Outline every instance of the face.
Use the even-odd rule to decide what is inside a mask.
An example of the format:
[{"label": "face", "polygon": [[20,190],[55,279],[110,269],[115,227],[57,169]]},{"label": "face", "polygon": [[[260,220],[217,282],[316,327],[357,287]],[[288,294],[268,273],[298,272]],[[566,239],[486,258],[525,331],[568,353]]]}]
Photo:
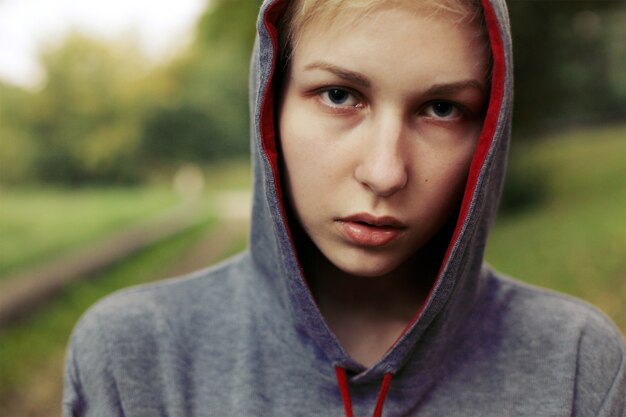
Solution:
[{"label": "face", "polygon": [[319,22],[313,22],[304,30],[294,51],[282,93],[279,124],[286,187],[292,210],[303,229],[324,256],[344,273],[360,276],[380,276],[391,272],[409,260],[443,225],[458,205],[465,183],[470,163],[482,125],[486,96],[487,52],[475,28],[443,13],[418,15],[393,7],[370,14],[348,28],[337,25],[343,30],[334,30]]}]

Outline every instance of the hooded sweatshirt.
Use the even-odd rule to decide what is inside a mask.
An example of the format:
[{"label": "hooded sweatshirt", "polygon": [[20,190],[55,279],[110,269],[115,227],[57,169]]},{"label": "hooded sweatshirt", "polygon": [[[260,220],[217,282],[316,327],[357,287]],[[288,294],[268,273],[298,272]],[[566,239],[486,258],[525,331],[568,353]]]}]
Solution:
[{"label": "hooded sweatshirt", "polygon": [[626,354],[622,336],[606,316],[581,301],[519,283],[492,271],[483,261],[484,247],[500,195],[511,124],[512,94],[512,54],[507,12],[504,0],[482,0],[493,58],[490,97],[484,124],[470,168],[455,227],[428,297],[402,334],[373,367],[365,367],[350,357],[326,323],[307,284],[293,240],[280,183],[280,155],[277,143],[273,78],[276,64],[277,20],[285,2],[267,0],[261,8],[251,70],[250,98],[254,178],[250,247],[243,253],[216,266],[185,277],[118,292],[94,305],[75,327],[67,353],[63,403],[65,416],[175,416],[348,416],[476,416],[537,416],[624,417],[626,397]]}]

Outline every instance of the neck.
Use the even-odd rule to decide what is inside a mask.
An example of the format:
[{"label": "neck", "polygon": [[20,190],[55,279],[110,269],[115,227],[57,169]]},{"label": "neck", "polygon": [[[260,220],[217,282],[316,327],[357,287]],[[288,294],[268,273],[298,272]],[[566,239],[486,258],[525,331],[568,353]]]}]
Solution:
[{"label": "neck", "polygon": [[303,262],[313,294],[323,313],[327,310],[336,310],[344,314],[360,312],[370,312],[378,317],[410,320],[420,307],[430,288],[435,271],[429,265],[427,269],[418,254],[394,270],[384,275],[373,277],[366,277],[351,275],[337,268],[331,263],[315,248],[308,260]]},{"label": "neck", "polygon": [[334,266],[307,237],[306,242],[299,242],[298,246],[303,267],[314,297],[325,320],[344,348],[354,359],[367,366],[373,365],[394,343],[420,309],[428,294],[440,266],[442,252],[437,244],[433,245],[429,244],[396,269],[384,275],[375,277],[364,277],[348,274]]}]

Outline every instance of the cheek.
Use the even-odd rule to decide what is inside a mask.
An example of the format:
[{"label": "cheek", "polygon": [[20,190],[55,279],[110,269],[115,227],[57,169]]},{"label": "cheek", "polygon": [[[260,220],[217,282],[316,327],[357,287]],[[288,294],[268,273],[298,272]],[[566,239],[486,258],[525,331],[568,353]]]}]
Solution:
[{"label": "cheek", "polygon": [[447,218],[459,203],[466,185],[467,177],[474,149],[473,145],[459,151],[453,157],[449,157],[444,160],[431,159],[428,170],[421,175],[421,188],[431,197],[431,211],[437,212],[441,213],[441,217]]},{"label": "cheek", "polygon": [[312,131],[306,124],[306,118],[299,115],[297,110],[284,106],[281,112],[280,125],[280,131],[281,153],[283,173],[283,186],[290,204],[298,218],[302,221],[303,209],[314,209],[318,199],[314,196],[319,195],[319,178],[317,174],[322,168],[318,166],[320,162],[320,149],[317,149],[316,142]]},{"label": "cheek", "polygon": [[[306,110],[306,104],[299,103],[302,105],[285,108],[281,115],[280,126],[280,136],[283,164],[290,183],[294,190],[302,193],[307,192],[319,193],[318,188],[324,188],[327,183],[338,180],[340,170],[348,164],[348,156],[345,151],[347,145],[339,139],[339,135],[335,129],[330,129],[318,120],[311,112]],[[296,187],[304,187],[305,191]]]},{"label": "cheek", "polygon": [[455,201],[459,199],[465,187],[470,166],[473,156],[475,148],[475,141],[471,141],[469,145],[463,149],[460,149],[458,154],[453,158],[450,159],[450,164],[445,170],[451,192],[451,199],[455,200]]}]

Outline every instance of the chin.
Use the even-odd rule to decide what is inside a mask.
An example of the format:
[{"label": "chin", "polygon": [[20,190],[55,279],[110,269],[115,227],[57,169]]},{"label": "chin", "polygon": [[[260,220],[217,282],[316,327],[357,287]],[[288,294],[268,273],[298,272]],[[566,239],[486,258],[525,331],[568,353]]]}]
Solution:
[{"label": "chin", "polygon": [[372,259],[372,256],[367,256],[368,259],[354,260],[353,261],[345,259],[329,259],[333,265],[343,272],[352,276],[372,278],[381,277],[390,273],[397,269],[402,263],[400,260],[380,260]]}]

